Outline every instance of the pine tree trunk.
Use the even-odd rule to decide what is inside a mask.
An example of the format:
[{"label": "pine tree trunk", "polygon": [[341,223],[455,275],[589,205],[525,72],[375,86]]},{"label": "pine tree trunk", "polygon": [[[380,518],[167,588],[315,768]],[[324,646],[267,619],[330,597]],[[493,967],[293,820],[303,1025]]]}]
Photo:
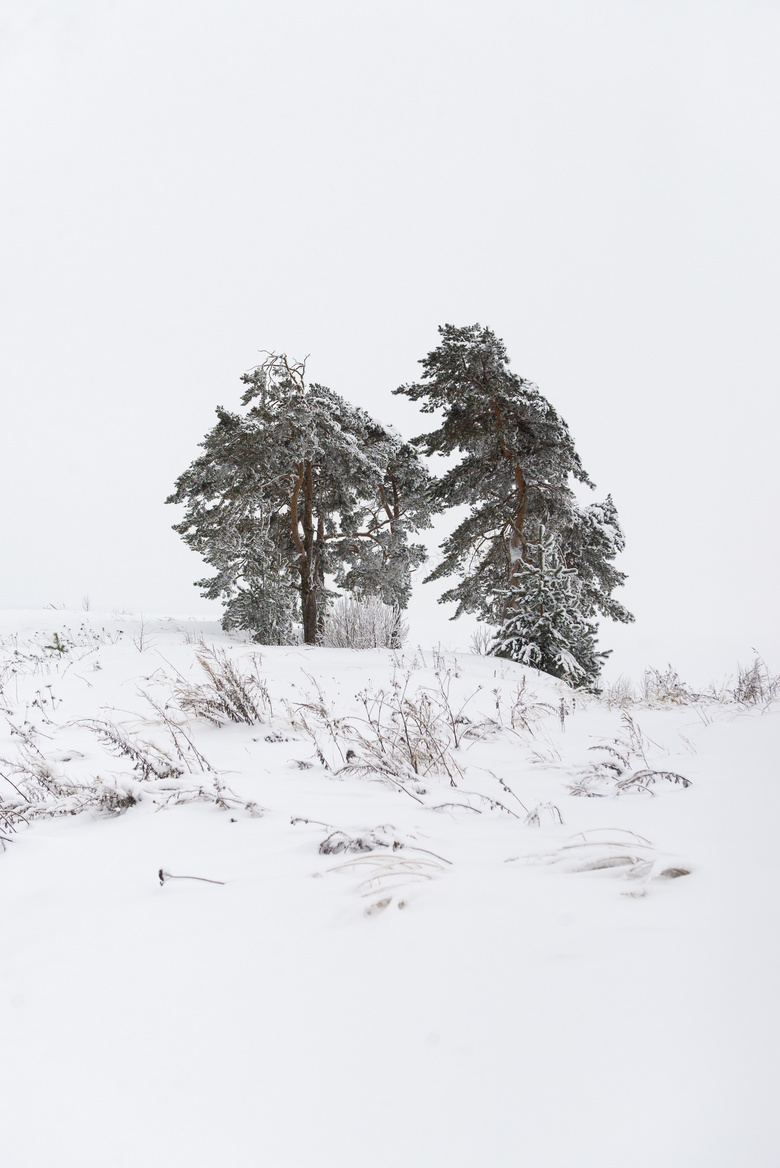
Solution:
[{"label": "pine tree trunk", "polygon": [[526,484],[522,469],[516,463],[512,468],[516,484],[518,499],[517,509],[513,521],[509,541],[510,569],[509,576],[510,584],[522,571],[525,555],[525,543],[523,535],[527,506]]},{"label": "pine tree trunk", "polygon": [[316,644],[318,639],[318,585],[315,558],[314,487],[311,463],[303,462],[296,469],[296,477],[291,506],[291,528],[293,540],[298,552],[297,566],[300,577],[301,614],[305,644]]},{"label": "pine tree trunk", "polygon": [[522,571],[525,549],[523,531],[527,508],[527,486],[523,470],[504,440],[503,429],[503,413],[498,401],[493,399],[490,407],[495,419],[499,449],[503,457],[509,461],[517,492],[517,505],[509,538],[508,548],[510,561],[508,582],[510,587]]},{"label": "pine tree trunk", "polygon": [[306,462],[303,485],[303,542],[305,551],[304,564],[307,579],[303,583],[301,598],[304,639],[305,644],[316,644],[318,636],[317,602],[318,582],[316,578],[315,549],[314,490],[313,474],[311,463]]},{"label": "pine tree trunk", "polygon": [[325,545],[325,530],[324,519],[320,513],[317,523],[317,531],[315,551],[314,572],[315,589],[317,590],[316,619],[317,630],[315,639],[320,642],[324,632],[325,617],[326,613],[324,600],[325,578],[323,563],[323,557]]},{"label": "pine tree trunk", "polygon": [[308,645],[316,644],[318,639],[317,600],[316,588],[301,593],[301,602],[304,643]]}]

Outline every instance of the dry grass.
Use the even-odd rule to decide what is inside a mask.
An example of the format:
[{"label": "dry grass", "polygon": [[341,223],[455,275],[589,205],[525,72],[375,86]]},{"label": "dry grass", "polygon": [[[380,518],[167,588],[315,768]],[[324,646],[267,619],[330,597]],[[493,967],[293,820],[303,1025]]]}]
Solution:
[{"label": "dry grass", "polygon": [[753,663],[746,667],[738,667],[737,677],[732,690],[733,699],[741,705],[766,705],[780,697],[780,676],[772,674],[769,670],[764,660],[754,651],[755,655]]},{"label": "dry grass", "polygon": [[207,681],[196,684],[180,676],[174,686],[174,696],[182,710],[220,726],[230,722],[254,725],[267,723],[274,713],[266,683],[258,676],[257,667],[263,658],[256,654],[252,656],[252,669],[243,673],[224,650],[204,646],[198,646],[196,657]]}]

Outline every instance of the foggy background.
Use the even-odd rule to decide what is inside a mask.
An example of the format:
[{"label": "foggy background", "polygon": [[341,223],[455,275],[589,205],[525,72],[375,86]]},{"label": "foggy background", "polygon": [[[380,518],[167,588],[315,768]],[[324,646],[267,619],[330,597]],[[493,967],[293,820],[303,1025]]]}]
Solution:
[{"label": "foggy background", "polygon": [[[0,27],[2,460],[0,607],[62,605],[174,614],[219,612],[191,586],[205,569],[170,528],[180,513],[163,501],[215,420],[214,406],[237,407],[242,373],[268,348],[310,357],[309,374],[412,437],[430,421],[390,391],[419,375],[418,360],[437,344],[436,325],[482,322],[505,340],[516,373],[533,380],[567,420],[599,499],[611,491],[626,535],[628,584],[618,598],[637,614],[635,626],[603,625],[602,645],[615,647],[610,674],[672,662],[695,682],[726,673],[757,648],[780,669],[777,617],[778,355],[780,8],[769,0],[512,0],[320,0],[200,0],[0,0]],[[415,590],[411,635],[467,646],[471,625],[450,624],[430,585]]]}]

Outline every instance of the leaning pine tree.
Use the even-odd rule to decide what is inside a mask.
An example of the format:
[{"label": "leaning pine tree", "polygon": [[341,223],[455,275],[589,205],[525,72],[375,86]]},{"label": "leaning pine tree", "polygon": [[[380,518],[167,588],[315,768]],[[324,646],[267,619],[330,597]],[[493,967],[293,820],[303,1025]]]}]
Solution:
[{"label": "leaning pine tree", "polygon": [[[612,500],[581,507],[573,491],[573,480],[592,488],[565,422],[534,384],[511,372],[504,343],[490,329],[477,325],[460,328],[447,325],[440,328],[441,344],[422,360],[422,379],[394,391],[422,403],[423,413],[443,412],[438,428],[413,440],[427,455],[463,455],[435,484],[433,495],[438,506],[469,505],[468,514],[442,545],[442,559],[428,580],[457,576],[460,581],[442,595],[441,601],[457,601],[456,615],[469,611],[498,629],[495,648],[516,660],[526,661],[538,651],[545,670],[592,685],[598,675],[600,654],[595,653],[595,613],[626,623],[634,618],[610,594],[625,578],[612,561],[625,544]],[[557,590],[566,599],[551,610],[540,598],[560,568]],[[540,555],[549,559],[539,573]]]},{"label": "leaning pine tree", "polygon": [[186,505],[184,519],[173,528],[215,571],[215,575],[197,582],[206,597],[225,600],[223,627],[249,629],[257,642],[290,643],[296,622],[302,623],[305,644],[317,643],[331,593],[325,579],[361,598],[376,597],[399,611],[407,605],[411,589],[411,571],[426,558],[423,545],[410,543],[409,535],[431,523],[430,476],[413,447],[328,388],[305,381],[305,363],[289,360],[285,355],[269,354],[260,366],[244,376],[243,414],[217,409],[218,422],[201,443],[203,452],[181,476],[167,502]]}]

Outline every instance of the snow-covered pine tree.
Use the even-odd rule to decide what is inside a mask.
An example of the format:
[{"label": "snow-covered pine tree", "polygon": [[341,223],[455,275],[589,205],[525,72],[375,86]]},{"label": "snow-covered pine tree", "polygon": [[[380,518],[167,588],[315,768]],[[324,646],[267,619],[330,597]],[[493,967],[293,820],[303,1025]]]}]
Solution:
[{"label": "snow-covered pine tree", "polygon": [[[468,514],[441,546],[442,559],[428,580],[457,576],[460,581],[442,595],[441,601],[457,601],[456,617],[465,611],[476,613],[482,620],[502,628],[523,585],[525,567],[534,561],[530,545],[543,528],[555,541],[565,568],[576,572],[581,613],[587,624],[599,612],[621,622],[634,619],[610,594],[625,578],[612,562],[625,543],[611,498],[600,504],[580,506],[573,490],[573,481],[594,488],[578,456],[568,426],[534,384],[512,373],[504,344],[490,329],[477,325],[462,327],[440,326],[441,343],[424,360],[421,381],[402,386],[395,391],[421,403],[423,413],[443,412],[438,428],[413,440],[428,456],[462,454],[462,458],[435,483],[433,495],[439,506],[469,505]],[[585,673],[592,676],[589,652],[582,644],[570,648]],[[517,636],[510,640],[520,654]]]},{"label": "snow-covered pine tree", "polygon": [[240,414],[217,408],[218,422],[201,443],[203,452],[181,476],[167,502],[186,504],[185,517],[173,529],[217,571],[214,576],[197,582],[206,597],[225,599],[224,626],[250,629],[256,639],[270,643],[290,642],[294,621],[302,621],[305,643],[316,643],[328,601],[327,577],[359,596],[375,596],[401,609],[409,602],[411,570],[426,558],[423,545],[410,543],[410,534],[430,524],[432,504],[429,475],[413,447],[326,387],[305,381],[305,362],[291,361],[286,355],[269,353],[262,364],[242,378],[246,388],[241,400],[248,409]]},{"label": "snow-covered pine tree", "polygon": [[585,617],[581,585],[574,568],[567,568],[555,538],[541,527],[536,538],[526,538],[526,551],[519,570],[504,593],[504,617],[489,649],[490,653],[526,664],[576,685],[592,685],[597,678],[603,656],[596,651],[597,624]]}]

